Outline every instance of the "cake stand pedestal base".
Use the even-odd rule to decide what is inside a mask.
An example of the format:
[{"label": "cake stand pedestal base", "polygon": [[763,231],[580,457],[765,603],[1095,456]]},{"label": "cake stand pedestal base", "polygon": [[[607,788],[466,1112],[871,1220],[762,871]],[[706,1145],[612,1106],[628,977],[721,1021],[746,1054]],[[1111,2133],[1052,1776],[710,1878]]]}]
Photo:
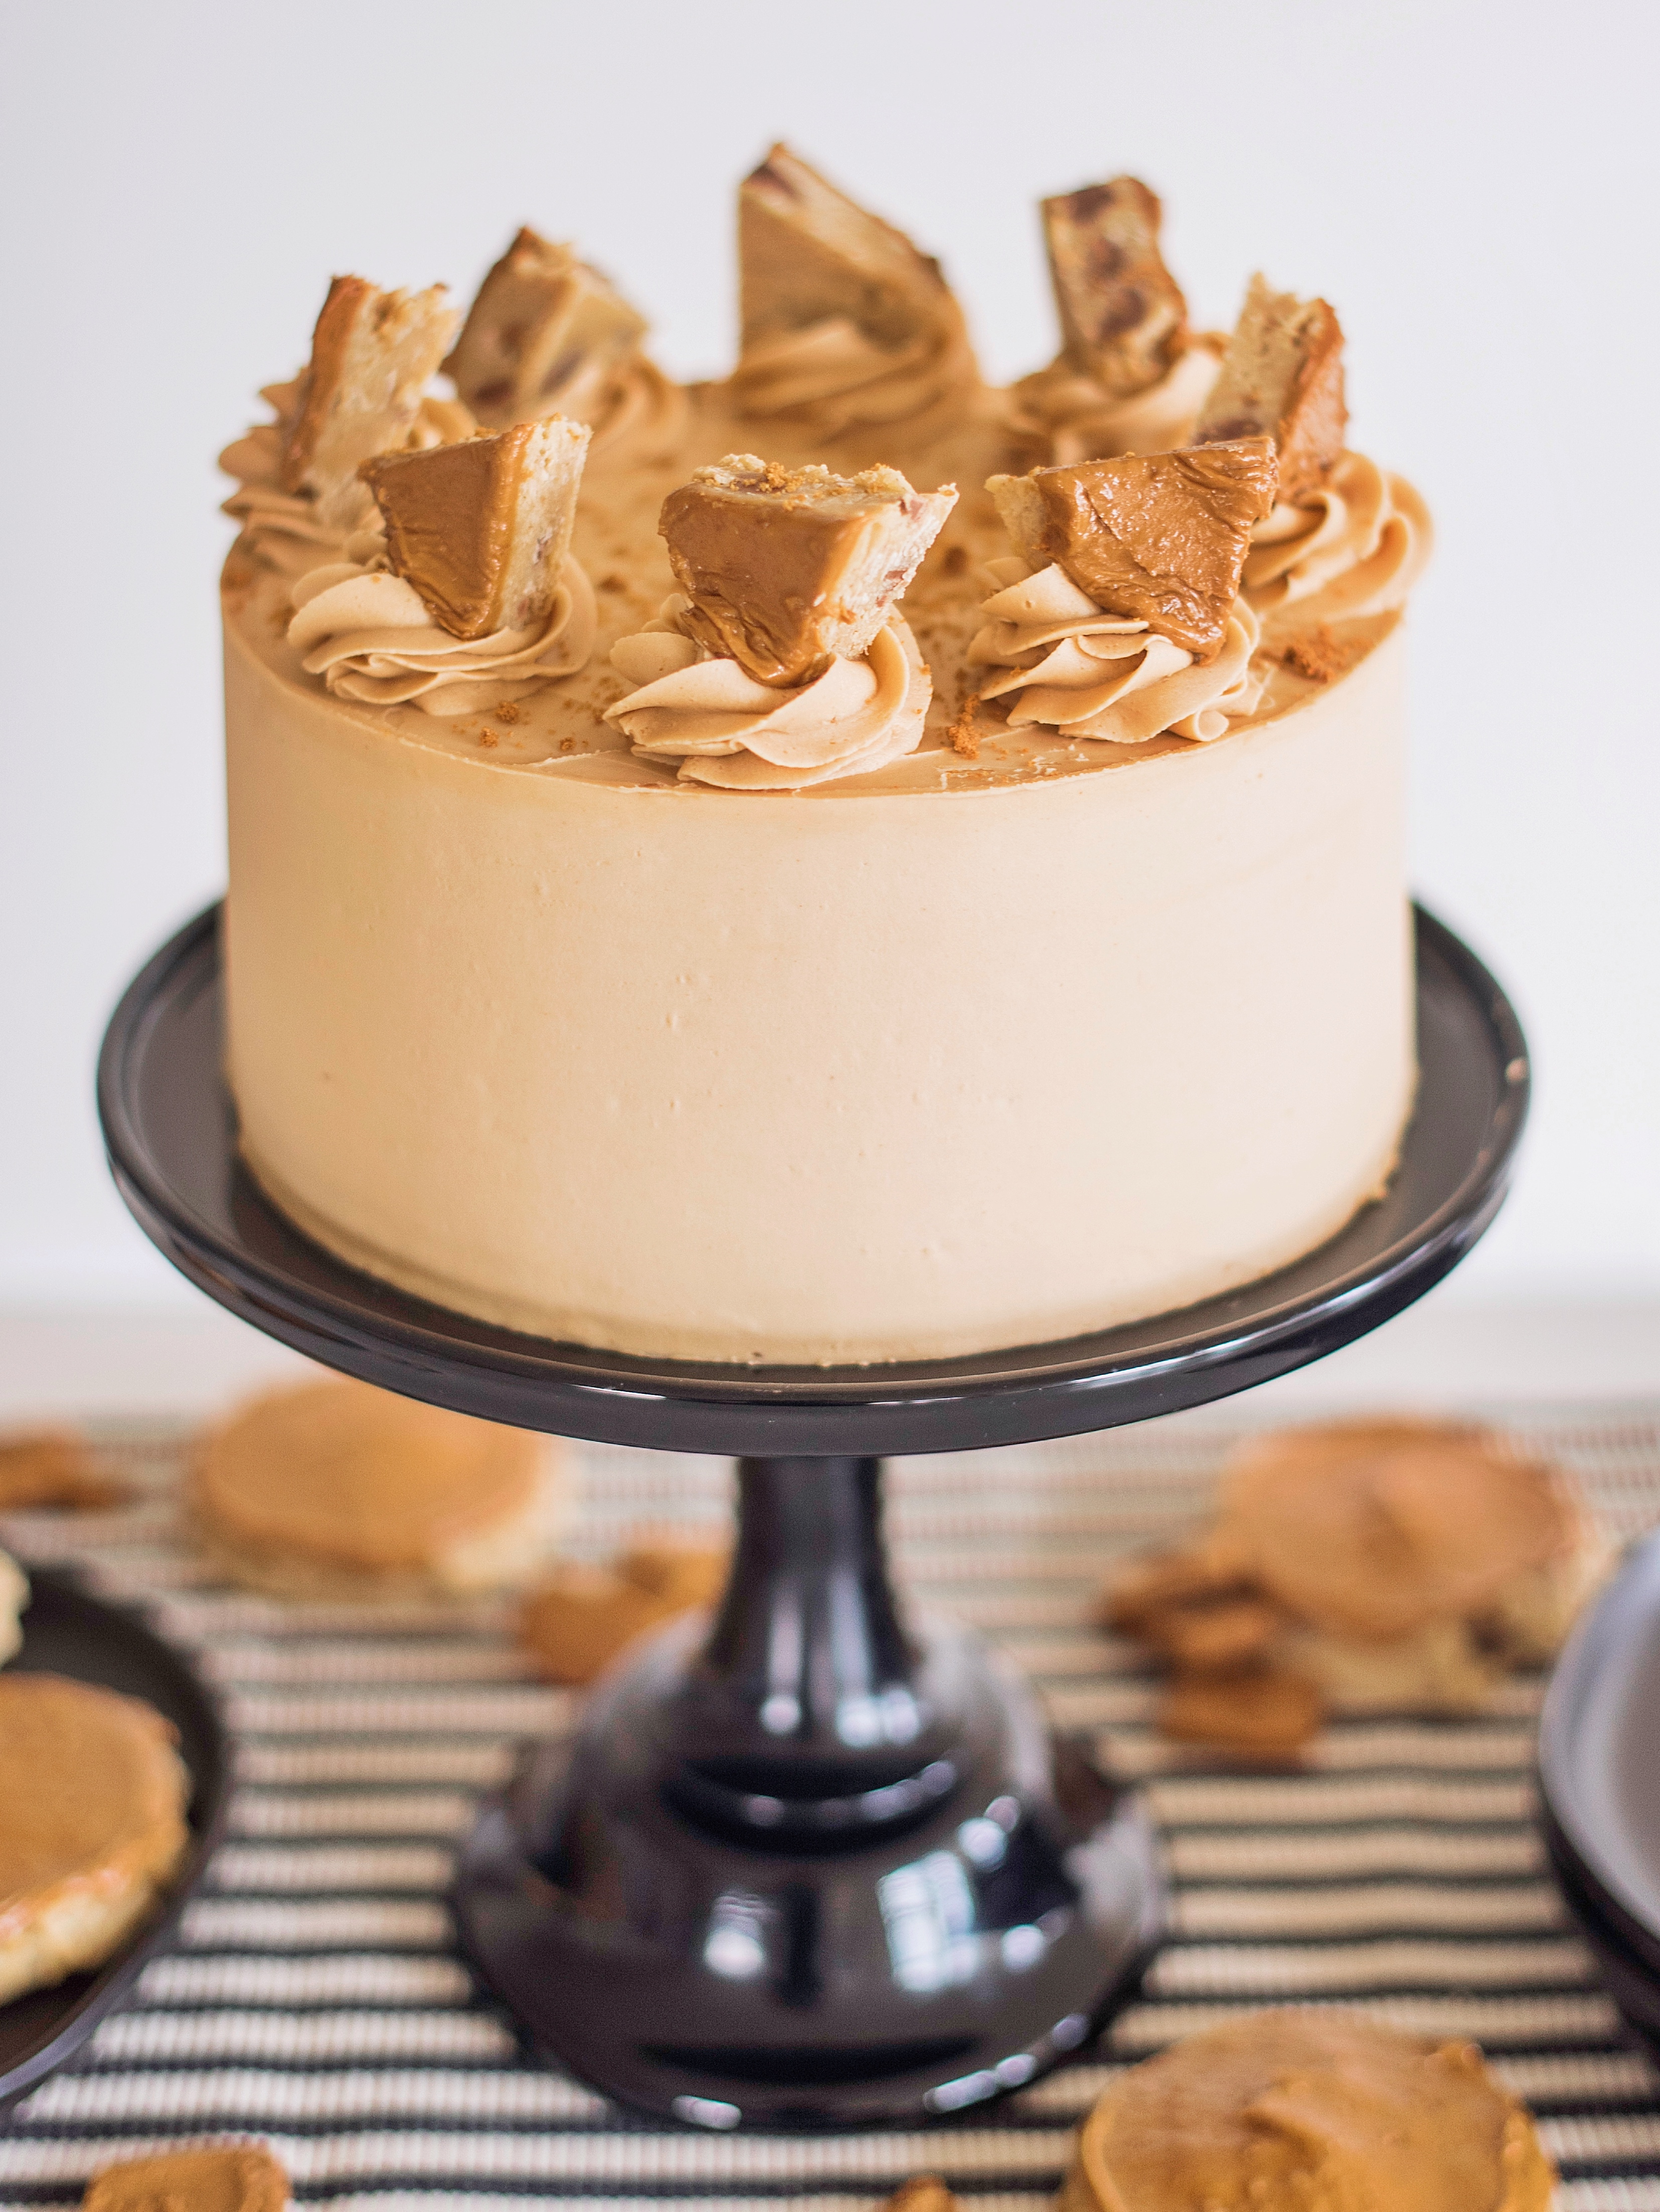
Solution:
[{"label": "cake stand pedestal base", "polygon": [[852,1457],[755,1459],[740,1462],[739,1540],[730,1588],[714,1624],[677,1624],[597,1689],[573,1745],[532,1749],[508,1789],[489,1804],[463,1852],[453,1900],[465,1950],[536,2041],[625,2102],[710,2127],[848,2125],[941,2115],[1031,2081],[1084,2042],[1133,1985],[1163,1931],[1164,1893],[1150,1829],[1136,1800],[1111,1788],[1081,1744],[1049,1734],[1031,1694],[975,1635],[957,1628],[909,1633],[896,1607],[879,1536],[878,1462]]}]

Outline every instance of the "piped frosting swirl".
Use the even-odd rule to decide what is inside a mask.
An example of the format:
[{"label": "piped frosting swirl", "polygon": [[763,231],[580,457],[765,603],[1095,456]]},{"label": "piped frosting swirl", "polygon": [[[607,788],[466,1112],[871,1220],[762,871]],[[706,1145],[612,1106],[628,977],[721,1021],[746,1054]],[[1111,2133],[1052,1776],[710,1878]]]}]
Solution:
[{"label": "piped frosting swirl", "polygon": [[682,626],[690,601],[677,592],[665,601],[657,617],[611,648],[611,661],[638,687],[607,710],[605,718],[624,730],[636,757],[678,768],[679,780],[736,790],[789,791],[874,770],[914,750],[921,738],[932,692],[930,678],[908,626],[897,614],[891,616],[859,659],[837,658],[813,681],[793,687],[763,684],[732,659],[713,653]]},{"label": "piped frosting swirl", "polygon": [[1326,481],[1296,505],[1282,502],[1253,528],[1242,578],[1242,593],[1262,616],[1295,604],[1310,623],[1386,613],[1402,605],[1426,566],[1432,547],[1432,526],[1423,500],[1409,483],[1357,453],[1346,451]]},{"label": "piped frosting swirl", "polygon": [[1040,443],[1044,460],[1058,465],[1094,459],[1168,451],[1186,444],[1221,368],[1217,342],[1202,337],[1190,343],[1163,376],[1146,390],[1120,398],[1062,358],[1016,382],[1008,393],[1012,428]]},{"label": "piped frosting swirl", "polygon": [[[339,559],[349,537],[372,512],[373,501],[363,486],[356,519],[344,526],[324,520],[312,495],[283,490],[281,481],[284,422],[297,402],[298,379],[263,387],[259,396],[273,409],[277,420],[254,426],[221,453],[218,466],[238,481],[237,489],[221,506],[240,526],[240,548],[264,566],[296,578],[322,562]],[[408,444],[412,451],[456,443],[471,435],[477,427],[470,410],[459,402],[429,396],[423,398]]]},{"label": "piped frosting swirl", "polygon": [[598,621],[590,580],[574,556],[567,559],[554,603],[544,623],[525,629],[503,629],[476,640],[460,640],[436,623],[413,586],[386,567],[385,539],[376,532],[362,532],[347,542],[345,559],[313,567],[295,581],[288,638],[307,674],[320,677],[333,695],[372,707],[412,706],[430,715],[451,719],[523,697],[552,679],[576,673],[592,654]]},{"label": "piped frosting swirl", "polygon": [[1260,636],[1256,612],[1240,599],[1226,619],[1220,650],[1207,663],[1136,619],[1106,612],[1055,564],[1039,568],[1012,556],[988,564],[987,574],[997,587],[981,605],[984,622],[969,647],[969,661],[998,671],[978,688],[982,699],[1012,697],[1008,726],[1052,725],[1061,737],[1134,745],[1166,733],[1205,744],[1225,734],[1230,722],[1255,712],[1264,683],[1250,665]]},{"label": "piped frosting swirl", "polygon": [[833,438],[852,430],[902,425],[916,439],[952,424],[979,387],[977,368],[960,322],[943,318],[895,347],[881,345],[845,316],[833,317],[750,343],[733,374],[730,387],[738,411],[745,416],[787,422],[820,437]]}]

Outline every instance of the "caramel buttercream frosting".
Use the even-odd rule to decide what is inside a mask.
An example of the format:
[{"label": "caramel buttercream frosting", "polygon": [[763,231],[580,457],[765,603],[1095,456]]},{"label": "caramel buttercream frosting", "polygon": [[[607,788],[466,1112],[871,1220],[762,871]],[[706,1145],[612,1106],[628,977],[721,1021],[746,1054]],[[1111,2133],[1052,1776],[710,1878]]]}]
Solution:
[{"label": "caramel buttercream frosting", "polygon": [[250,2143],[186,2148],[106,2166],[93,2176],[82,2199],[82,2212],[283,2212],[290,2197],[290,2179],[281,2163],[265,2148]]},{"label": "caramel buttercream frosting", "polygon": [[[252,427],[219,454],[218,467],[238,481],[238,488],[221,506],[241,527],[235,550],[265,566],[292,578],[330,560],[339,560],[346,543],[372,510],[367,487],[350,502],[346,520],[325,520],[314,495],[283,489],[282,477],[284,424],[294,411],[301,384],[298,378],[262,387],[259,397],[273,410],[275,420]],[[470,410],[459,401],[423,394],[403,442],[408,449],[422,450],[471,437],[478,427]]]},{"label": "caramel buttercream frosting", "polygon": [[587,427],[550,416],[429,452],[381,455],[364,472],[381,514],[382,533],[363,532],[347,542],[345,560],[312,569],[295,581],[288,635],[307,674],[321,676],[330,691],[367,705],[414,705],[430,714],[450,718],[520,699],[544,683],[580,671],[592,653],[598,615],[587,576],[569,550]]},{"label": "caramel buttercream frosting", "polygon": [[1323,1711],[1480,1710],[1506,1664],[1536,1664],[1554,1656],[1608,1556],[1602,1539],[1550,1469],[1479,1426],[1393,1419],[1276,1432],[1241,1448],[1224,1475],[1215,1525],[1192,1547],[1131,1563],[1108,1590],[1109,1623],[1153,1646],[1177,1670],[1163,1723],[1171,1735],[1249,1750],[1294,1750],[1314,1733]]},{"label": "caramel buttercream frosting", "polygon": [[1255,612],[1237,596],[1251,525],[1272,508],[1273,453],[1266,439],[1192,453],[1132,456],[992,479],[989,488],[1021,556],[988,564],[994,589],[981,607],[982,624],[969,647],[970,662],[997,671],[979,686],[982,699],[1011,698],[1009,726],[1054,725],[1063,737],[1136,744],[1166,733],[1207,743],[1257,708],[1263,684],[1250,665],[1260,639]]},{"label": "caramel buttercream frosting", "polygon": [[147,1705],[112,1692],[48,1674],[0,1674],[0,2003],[101,1962],[149,1916],[185,1850],[189,1784],[170,1723]]},{"label": "caramel buttercream frosting", "polygon": [[1328,2010],[1263,2011],[1195,2034],[1116,2077],[1082,2124],[1060,2199],[1061,2212],[1548,2212],[1556,2179],[1529,2111],[1491,2074],[1475,2045],[1414,2038],[1359,2016]]},{"label": "caramel buttercream frosting", "polygon": [[665,601],[654,620],[611,648],[611,662],[638,687],[607,710],[641,758],[677,763],[680,779],[735,788],[789,790],[877,769],[916,748],[933,693],[927,670],[896,605],[955,501],[955,489],[919,495],[898,471],[878,467],[843,478],[818,465],[793,471],[741,454],[697,472],[664,502],[660,526],[680,591]]},{"label": "caramel buttercream frosting", "polygon": [[1433,529],[1426,505],[1411,483],[1359,453],[1345,451],[1326,478],[1297,505],[1281,499],[1268,517],[1255,525],[1242,574],[1242,594],[1263,617],[1290,608],[1304,625],[1383,614],[1402,606],[1429,561],[1433,544]]},{"label": "caramel buttercream frosting", "polygon": [[549,241],[526,225],[487,274],[445,366],[479,422],[495,429],[555,413],[585,422],[593,431],[589,465],[647,466],[672,458],[683,440],[689,414],[685,394],[641,351],[648,324],[603,273],[579,258],[573,246]]},{"label": "caramel buttercream frosting", "polygon": [[511,1584],[533,1575],[549,1550],[556,1521],[555,1466],[540,1438],[348,1381],[330,1380],[257,1397],[201,1439],[192,1473],[191,1498],[209,1549],[241,1580],[277,1589],[427,1585],[460,1589]]},{"label": "caramel buttercream frosting", "polygon": [[980,380],[963,314],[935,259],[921,253],[906,235],[840,191],[781,143],[744,182],[739,195],[741,352],[729,386],[740,415],[795,425],[818,437],[833,439],[849,432],[898,428],[917,442],[948,427],[980,392]]}]

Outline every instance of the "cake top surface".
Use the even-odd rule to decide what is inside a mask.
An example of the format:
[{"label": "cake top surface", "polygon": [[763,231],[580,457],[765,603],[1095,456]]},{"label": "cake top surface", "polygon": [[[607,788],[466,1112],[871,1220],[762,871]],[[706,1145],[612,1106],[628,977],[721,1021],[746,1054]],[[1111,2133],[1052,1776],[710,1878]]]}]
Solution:
[{"label": "cake top surface", "polygon": [[[985,792],[1145,766],[1257,730],[1341,685],[1390,634],[1429,547],[1429,520],[1412,487],[1343,447],[1342,336],[1331,309],[1253,281],[1231,339],[1195,341],[1158,245],[1159,203],[1139,179],[1119,178],[1043,204],[1063,344],[1052,372],[996,392],[973,373],[959,310],[937,261],[781,147],[741,187],[742,357],[730,378],[678,388],[648,362],[643,319],[578,250],[523,228],[487,276],[447,363],[474,412],[426,388],[458,319],[441,297],[337,278],[301,378],[269,392],[278,417],[228,450],[242,534],[226,564],[226,616],[241,648],[334,716],[489,769],[683,795],[699,769],[633,740],[612,712],[640,690],[638,638],[669,629],[753,684],[797,690],[872,649],[884,623],[899,623],[915,653],[903,751],[852,748],[839,781],[813,782],[812,796]],[[591,444],[564,479],[532,446],[559,419]],[[331,436],[344,460],[314,483],[295,459]],[[350,395],[389,392],[372,430]],[[839,680],[824,697],[849,714],[858,689]]]}]

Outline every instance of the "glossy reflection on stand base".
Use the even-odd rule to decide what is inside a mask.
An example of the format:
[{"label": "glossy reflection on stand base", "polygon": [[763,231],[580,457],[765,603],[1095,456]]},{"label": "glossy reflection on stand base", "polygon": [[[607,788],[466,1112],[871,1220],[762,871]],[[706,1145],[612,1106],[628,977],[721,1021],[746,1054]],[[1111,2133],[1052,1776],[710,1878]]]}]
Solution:
[{"label": "glossy reflection on stand base", "polygon": [[1077,2048],[1130,1989],[1163,1930],[1163,1887],[1146,1818],[1097,1771],[1083,1746],[1050,1736],[1030,1692],[977,1636],[958,1627],[909,1630],[887,1576],[877,1461],[843,1456],[751,1459],[739,1463],[737,1545],[729,1586],[714,1620],[678,1623],[611,1673],[589,1701],[575,1744],[532,1752],[508,1790],[487,1808],[463,1854],[453,1899],[463,1942],[478,1971],[538,2040],[611,2095],[710,2128],[851,2124],[948,2113],[1024,2084]]},{"label": "glossy reflection on stand base", "polygon": [[1073,2052],[1133,1990],[1164,1929],[1164,1893],[1150,1826],[1136,1798],[1110,1787],[1079,1743],[1048,1734],[1027,1693],[964,1638],[933,1651],[979,1674],[985,1701],[942,1793],[873,1834],[804,1851],[720,1833],[674,1803],[677,1761],[656,1728],[691,1642],[678,1626],[593,1698],[577,1744],[532,1752],[508,1790],[488,1804],[462,1855],[454,1899],[464,1950],[536,2041],[588,2081],[627,2104],[710,2128],[809,2128],[938,2118],[1027,2083]]}]

